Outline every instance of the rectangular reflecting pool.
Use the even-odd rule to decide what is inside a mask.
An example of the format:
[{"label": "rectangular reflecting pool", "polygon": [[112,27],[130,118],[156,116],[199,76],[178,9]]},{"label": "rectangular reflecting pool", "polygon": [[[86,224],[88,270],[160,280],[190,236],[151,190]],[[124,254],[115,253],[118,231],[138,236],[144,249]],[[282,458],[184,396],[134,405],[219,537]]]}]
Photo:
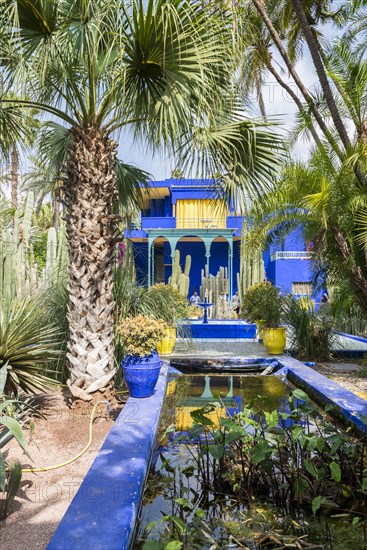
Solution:
[{"label": "rectangular reflecting pool", "polygon": [[[333,498],[340,485],[337,461],[342,461],[357,451],[353,439],[346,439],[335,423],[309,401],[306,394],[273,375],[223,374],[214,373],[179,375],[168,382],[165,404],[161,415],[158,442],[152,457],[152,466],[146,489],[134,547],[149,550],[203,549],[204,550],[246,548],[257,550],[276,548],[333,548],[339,550],[365,548],[363,527],[352,528],[360,522],[357,512],[337,513],[343,499]],[[330,499],[324,497],[330,508],[316,514],[317,490],[329,490],[329,478],[334,476],[337,488],[330,489]],[[326,458],[325,465],[317,462],[317,451],[324,455],[327,449],[336,454],[334,460]],[[345,447],[339,458],[337,447],[339,440]]]}]

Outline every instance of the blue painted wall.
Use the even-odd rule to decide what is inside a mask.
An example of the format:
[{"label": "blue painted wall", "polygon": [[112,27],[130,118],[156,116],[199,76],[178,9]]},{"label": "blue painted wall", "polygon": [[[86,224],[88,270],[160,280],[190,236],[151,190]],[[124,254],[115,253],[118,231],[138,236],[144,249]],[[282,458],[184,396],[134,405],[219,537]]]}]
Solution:
[{"label": "blue painted wall", "polygon": [[274,239],[269,248],[270,254],[272,254],[277,251],[302,251],[306,250],[305,240],[304,239],[302,226],[299,226],[290,233],[284,238]]},{"label": "blue painted wall", "polygon": [[[294,230],[284,239],[275,240],[270,246],[268,250],[263,253],[266,278],[279,288],[283,294],[292,293],[292,283],[299,282],[312,282],[314,278],[314,273],[311,260],[279,259],[275,261],[271,261],[271,254],[277,251],[306,251],[306,244],[303,237],[303,230],[301,226]],[[321,298],[323,291],[322,282],[319,289],[314,290],[313,297],[317,303]]]}]

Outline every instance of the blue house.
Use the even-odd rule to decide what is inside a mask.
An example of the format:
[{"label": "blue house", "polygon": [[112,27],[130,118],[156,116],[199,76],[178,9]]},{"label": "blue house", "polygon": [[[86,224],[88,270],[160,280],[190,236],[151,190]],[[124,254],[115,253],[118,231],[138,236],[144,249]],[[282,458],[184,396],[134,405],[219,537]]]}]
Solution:
[{"label": "blue house", "polygon": [[[159,282],[167,283],[172,271],[172,266],[175,250],[179,249],[182,265],[187,254],[191,255],[192,261],[190,275],[190,294],[195,290],[199,291],[201,280],[201,271],[207,264],[210,274],[216,275],[220,267],[228,267],[229,289],[230,297],[237,288],[237,274],[240,270],[240,251],[241,235],[244,218],[237,214],[234,204],[229,205],[215,195],[213,188],[214,180],[208,179],[169,179],[161,181],[152,181],[149,185],[149,191],[143,191],[144,201],[142,205],[140,222],[133,228],[127,231],[125,235],[133,244],[137,278],[139,284],[150,286]],[[300,227],[291,233],[283,242],[275,242],[263,254],[266,278],[279,287],[282,293],[309,294],[311,289],[312,270],[310,253],[307,251]]]}]

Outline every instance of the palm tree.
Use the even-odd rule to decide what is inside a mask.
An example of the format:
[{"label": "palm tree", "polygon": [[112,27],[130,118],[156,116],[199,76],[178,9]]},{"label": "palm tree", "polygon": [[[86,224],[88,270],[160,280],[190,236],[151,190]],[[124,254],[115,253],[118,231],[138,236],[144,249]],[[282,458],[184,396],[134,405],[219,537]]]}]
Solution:
[{"label": "palm tree", "polygon": [[[20,75],[33,98],[30,102],[25,100],[19,104],[36,107],[59,118],[67,128],[70,141],[67,147],[63,191],[70,261],[68,322],[70,330],[67,356],[70,364],[69,388],[74,396],[88,400],[95,391],[106,386],[114,375],[113,312],[114,308],[112,275],[115,229],[119,218],[115,209],[118,198],[116,167],[116,142],[113,137],[122,127],[131,126],[136,139],[145,139],[152,149],[163,146],[172,151],[183,135],[186,139],[199,134],[193,128],[203,129],[214,113],[230,113],[233,105],[228,94],[232,68],[230,61],[232,53],[231,25],[222,14],[215,15],[204,5],[183,0],[47,0],[9,0],[8,4],[16,7],[17,22],[9,20],[3,31],[11,36],[17,66],[8,65],[7,71],[14,80]],[[274,156],[256,148],[257,138],[270,134],[246,123],[236,121],[236,131],[244,126],[251,143],[247,150],[257,161],[251,170],[252,159],[247,156],[246,173],[251,175],[274,167]],[[223,151],[233,146],[222,137],[221,144]]]},{"label": "palm tree", "polygon": [[367,263],[363,248],[358,241],[358,224],[362,213],[367,211],[365,194],[361,192],[351,166],[347,163],[342,166],[335,166],[330,159],[330,154],[322,150],[316,150],[307,163],[291,163],[282,173],[273,191],[255,204],[253,209],[254,225],[247,242],[254,248],[261,247],[266,242],[289,232],[297,226],[303,226],[305,240],[314,242],[313,257],[319,265],[327,266],[328,280],[331,285],[349,287],[355,301],[364,313],[367,314]]},{"label": "palm tree", "polygon": [[0,94],[0,101],[5,98],[7,102],[0,110],[0,157],[5,161],[10,161],[10,172],[1,174],[1,179],[3,182],[10,183],[11,191],[11,204],[13,208],[17,208],[18,200],[19,174],[19,149],[24,149],[29,148],[34,141],[37,128],[39,127],[39,123],[34,113],[27,109],[21,108],[16,102],[16,98],[13,94],[9,93],[0,80],[0,87],[2,87]]}]

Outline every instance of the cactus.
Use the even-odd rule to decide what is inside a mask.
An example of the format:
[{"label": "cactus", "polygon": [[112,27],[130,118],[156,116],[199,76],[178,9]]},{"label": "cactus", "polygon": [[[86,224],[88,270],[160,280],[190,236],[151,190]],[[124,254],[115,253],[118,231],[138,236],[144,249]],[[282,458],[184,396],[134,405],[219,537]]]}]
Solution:
[{"label": "cactus", "polygon": [[15,212],[12,223],[12,227],[7,231],[3,240],[0,244],[0,289],[3,306],[9,305],[16,298],[20,298],[28,293],[33,294],[41,287],[48,287],[53,284],[60,275],[66,276],[67,252],[65,233],[61,228],[58,237],[54,228],[49,228],[47,243],[47,254],[46,265],[41,274],[38,273],[37,266],[34,258],[33,247],[30,241],[32,230],[32,216],[34,208],[34,193],[29,192],[26,199],[23,218],[19,217],[19,209]]},{"label": "cactus", "polygon": [[228,269],[221,266],[216,276],[210,275],[208,271],[208,267],[207,264],[201,272],[201,281],[200,292],[201,300],[207,298],[208,302],[212,303],[213,307],[208,310],[208,316],[211,318],[230,318],[234,315],[230,308],[229,301],[227,298],[229,286],[228,273]]},{"label": "cactus", "polygon": [[190,280],[189,275],[191,267],[191,256],[187,255],[185,259],[185,268],[183,273],[180,264],[180,251],[176,248],[174,256],[174,260],[172,268],[172,276],[168,279],[168,284],[179,291],[186,299],[188,295]]},{"label": "cactus", "polygon": [[264,281],[265,274],[264,271],[264,265],[261,250],[255,251],[250,251],[246,243],[247,235],[247,226],[245,220],[242,229],[240,255],[240,272],[237,276],[238,288],[241,303],[244,294],[249,287],[256,283]]}]

